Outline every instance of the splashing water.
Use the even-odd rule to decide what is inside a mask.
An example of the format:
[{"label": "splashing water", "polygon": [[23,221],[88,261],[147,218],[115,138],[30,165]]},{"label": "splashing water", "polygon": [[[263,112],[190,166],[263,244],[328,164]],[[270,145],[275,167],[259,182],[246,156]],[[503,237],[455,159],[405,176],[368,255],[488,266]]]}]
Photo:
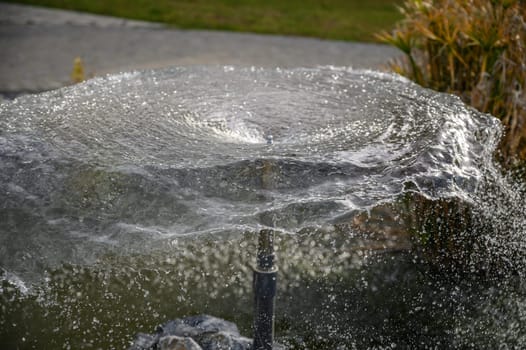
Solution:
[{"label": "splashing water", "polygon": [[[468,108],[457,98],[423,89],[400,77],[389,74],[330,67],[292,70],[222,67],[190,67],[114,75],[43,94],[22,97],[0,105],[0,265],[2,269],[0,343],[10,346],[122,348],[134,333],[184,314],[209,312],[236,321],[250,333],[250,268],[254,252],[254,233],[267,226],[279,232],[280,293],[277,329],[282,341],[292,348],[424,348],[433,346],[475,348],[522,344],[526,335],[526,309],[523,274],[526,258],[524,188],[502,175],[492,158],[501,133],[498,120]],[[451,247],[462,272],[452,272],[439,257]],[[437,214],[437,207],[455,215]],[[499,272],[483,279],[479,273]],[[468,245],[455,242],[468,236]]]}]

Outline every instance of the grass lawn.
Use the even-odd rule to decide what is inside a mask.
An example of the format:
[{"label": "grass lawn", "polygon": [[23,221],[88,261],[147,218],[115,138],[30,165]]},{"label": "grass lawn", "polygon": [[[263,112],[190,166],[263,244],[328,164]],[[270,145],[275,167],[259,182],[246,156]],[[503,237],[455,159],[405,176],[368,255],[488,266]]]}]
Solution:
[{"label": "grass lawn", "polygon": [[358,41],[375,41],[373,34],[381,30],[392,28],[395,22],[402,18],[396,7],[404,0],[231,0],[7,0],[11,2],[30,4],[95,13],[127,18],[166,23],[179,28],[210,29],[307,36],[331,39]]}]

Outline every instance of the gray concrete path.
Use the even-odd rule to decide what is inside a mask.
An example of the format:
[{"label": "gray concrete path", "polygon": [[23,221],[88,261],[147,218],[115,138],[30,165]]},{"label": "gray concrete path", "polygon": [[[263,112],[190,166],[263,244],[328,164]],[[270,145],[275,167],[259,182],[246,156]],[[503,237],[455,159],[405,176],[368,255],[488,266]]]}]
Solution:
[{"label": "gray concrete path", "polygon": [[382,69],[391,58],[401,55],[396,49],[384,45],[322,40],[307,38],[197,30],[178,30],[154,23],[126,20],[104,16],[98,16],[69,11],[47,9],[29,6],[0,3],[0,94],[11,96],[26,92],[37,92],[61,87],[70,83],[70,75],[75,57],[81,56],[87,74],[95,76],[131,70],[165,67],[175,65],[208,65],[212,64],[275,67],[306,67],[322,65],[349,66],[356,68]]}]

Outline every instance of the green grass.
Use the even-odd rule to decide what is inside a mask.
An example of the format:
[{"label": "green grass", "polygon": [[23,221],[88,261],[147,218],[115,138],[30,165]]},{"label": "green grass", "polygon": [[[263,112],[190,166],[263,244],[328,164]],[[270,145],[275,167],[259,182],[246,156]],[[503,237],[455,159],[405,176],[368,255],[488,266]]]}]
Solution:
[{"label": "green grass", "polygon": [[9,0],[6,2],[14,2],[81,11],[127,18],[166,23],[179,28],[192,29],[214,29],[249,32],[306,36],[331,39],[358,41],[378,41],[373,35],[382,30],[389,30],[402,17],[396,8],[403,0],[234,0],[68,0]]}]

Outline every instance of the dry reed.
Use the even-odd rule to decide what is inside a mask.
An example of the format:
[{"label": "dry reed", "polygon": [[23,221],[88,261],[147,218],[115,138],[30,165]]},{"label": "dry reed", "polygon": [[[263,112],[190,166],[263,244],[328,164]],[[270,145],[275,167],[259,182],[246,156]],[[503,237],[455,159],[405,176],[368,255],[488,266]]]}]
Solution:
[{"label": "dry reed", "polygon": [[393,70],[413,80],[419,84],[439,91],[457,94],[466,102],[482,112],[490,113],[501,120],[506,131],[501,143],[500,154],[505,164],[510,166],[519,161],[526,162],[526,1],[522,0],[407,0],[401,9],[405,17],[392,32],[384,32],[378,35],[379,39],[395,46],[405,53],[405,58],[391,63]]}]

